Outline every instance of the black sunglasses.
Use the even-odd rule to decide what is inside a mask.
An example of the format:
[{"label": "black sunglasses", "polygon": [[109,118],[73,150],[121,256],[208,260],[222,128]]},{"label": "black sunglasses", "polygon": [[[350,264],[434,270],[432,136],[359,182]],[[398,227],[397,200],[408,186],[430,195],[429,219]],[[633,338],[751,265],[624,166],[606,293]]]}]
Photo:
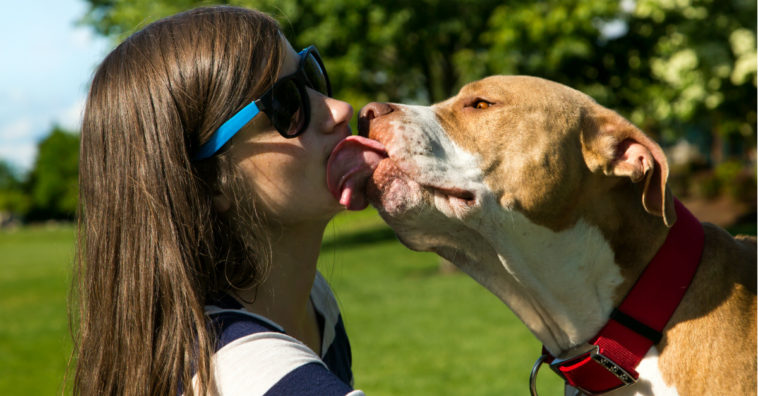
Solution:
[{"label": "black sunglasses", "polygon": [[331,97],[332,92],[330,82],[325,68],[316,47],[312,45],[299,52],[300,58],[297,70],[292,74],[283,77],[278,80],[258,99],[244,107],[218,128],[206,143],[201,146],[194,157],[195,160],[205,159],[213,155],[234,135],[260,112],[265,113],[282,137],[293,138],[298,136],[306,130],[310,120],[310,103],[306,88],[314,89],[324,95]]}]

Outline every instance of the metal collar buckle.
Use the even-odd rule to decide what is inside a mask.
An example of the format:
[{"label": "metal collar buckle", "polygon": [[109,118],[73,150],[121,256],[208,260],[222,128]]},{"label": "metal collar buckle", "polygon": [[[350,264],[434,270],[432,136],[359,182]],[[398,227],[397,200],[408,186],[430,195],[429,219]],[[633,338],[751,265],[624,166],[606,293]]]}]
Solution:
[{"label": "metal collar buckle", "polygon": [[[600,353],[598,345],[592,345],[590,350],[569,358],[563,359],[556,359],[548,363],[552,370],[565,380],[567,379],[558,368],[566,364],[575,362],[588,356],[602,367],[615,376],[623,383],[615,389],[633,384],[638,380],[618,364],[608,357]],[[537,396],[536,379],[540,366],[550,358],[549,354],[544,354],[538,358],[533,367],[530,376],[530,391],[532,396]],[[595,393],[576,385],[570,385],[587,395],[595,395]],[[613,389],[610,389],[603,392],[604,393]]]},{"label": "metal collar buckle", "polygon": [[598,346],[594,346],[596,347],[589,353],[591,358],[602,366],[611,373],[615,375],[623,384],[622,386],[627,386],[633,384],[637,381],[632,375],[619,365],[609,358],[600,353]]}]

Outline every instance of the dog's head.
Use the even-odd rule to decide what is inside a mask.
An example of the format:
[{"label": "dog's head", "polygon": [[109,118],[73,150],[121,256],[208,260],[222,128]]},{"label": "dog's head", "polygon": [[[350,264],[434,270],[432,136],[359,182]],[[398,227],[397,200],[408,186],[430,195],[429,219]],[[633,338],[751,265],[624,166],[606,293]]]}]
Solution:
[{"label": "dog's head", "polygon": [[406,244],[415,249],[426,250],[460,241],[461,227],[476,229],[483,216],[493,215],[492,211],[519,212],[536,224],[557,230],[570,226],[587,213],[586,204],[600,199],[601,195],[623,183],[638,184],[639,196],[636,201],[644,210],[670,224],[674,220],[672,197],[666,191],[667,165],[660,147],[619,115],[600,106],[587,96],[566,86],[538,78],[521,76],[494,76],[465,85],[456,96],[430,107],[380,103],[368,104],[360,112],[359,131],[386,146],[388,156],[376,166],[368,190],[369,198]]},{"label": "dog's head", "polygon": [[615,303],[636,278],[641,263],[651,259],[675,219],[673,199],[666,186],[668,167],[660,147],[618,114],[597,104],[590,97],[563,85],[533,77],[495,76],[465,85],[455,97],[429,107],[371,102],[359,112],[359,135],[345,140],[333,153],[328,174],[330,189],[348,207],[359,208],[367,203],[363,191],[405,245],[416,250],[433,251],[450,260],[507,303],[551,351],[564,351],[586,340],[604,324]]}]

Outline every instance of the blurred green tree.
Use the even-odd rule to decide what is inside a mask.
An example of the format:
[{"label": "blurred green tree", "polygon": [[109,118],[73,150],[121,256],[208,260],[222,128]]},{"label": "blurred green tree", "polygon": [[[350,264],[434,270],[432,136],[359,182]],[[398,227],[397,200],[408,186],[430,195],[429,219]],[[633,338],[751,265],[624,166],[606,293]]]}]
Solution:
[{"label": "blurred green tree", "polygon": [[[601,103],[619,111],[647,132],[669,144],[690,131],[712,135],[716,147],[721,138],[742,141],[742,150],[755,149],[756,93],[755,2],[742,0],[712,1],[706,0],[593,2],[586,0],[549,0],[537,3],[509,3],[498,7],[489,19],[490,25],[483,37],[489,44],[489,71],[538,75],[570,85],[589,94]],[[722,158],[715,156],[716,163]]]},{"label": "blurred green tree", "polygon": [[756,135],[756,2],[751,0],[706,1],[702,0],[662,1],[640,0],[633,13],[633,36],[651,36],[655,39],[647,63],[657,86],[647,88],[632,117],[633,121],[640,122],[645,114],[661,126],[665,135],[677,136],[689,129],[696,133],[711,132],[712,162],[717,163],[742,155],[744,149],[755,149]]},{"label": "blurred green tree", "polygon": [[[383,0],[240,0],[220,2],[259,9],[278,18],[283,30],[294,46],[317,45],[325,60],[337,96],[353,103],[364,103],[371,100],[388,100],[427,103],[444,99],[454,93],[473,74],[466,72],[466,80],[462,79],[463,70],[456,64],[461,50],[466,54],[473,48],[478,52],[487,51],[479,36],[486,29],[488,14],[501,2],[494,0]],[[142,0],[89,0],[90,10],[82,21],[92,26],[100,33],[120,40],[146,23],[180,10],[208,3],[204,1]]]},{"label": "blurred green tree", "polygon": [[[275,16],[295,47],[316,44],[325,58],[337,96],[359,106],[370,100],[430,103],[452,96],[464,83],[492,74],[530,74],[561,82],[586,92],[607,107],[614,108],[666,144],[689,133],[704,135],[705,145],[715,146],[713,160],[720,163],[721,153],[742,155],[755,148],[756,96],[756,3],[752,0],[623,0],[612,2],[581,0],[508,1],[478,0],[235,0],[224,3],[256,8]],[[90,8],[83,21],[100,33],[119,40],[149,21],[208,2],[187,0],[89,0]]]},{"label": "blurred green tree", "polygon": [[78,169],[79,135],[62,129],[56,126],[47,137],[39,142],[37,156],[26,182],[31,204],[25,219],[31,221],[53,219],[73,219],[76,212],[78,200]]},{"label": "blurred green tree", "polygon": [[29,209],[29,200],[27,195],[24,190],[23,179],[15,168],[8,162],[0,160],[0,222],[2,222],[4,216],[11,215],[23,217]]},{"label": "blurred green tree", "polygon": [[5,191],[20,188],[21,184],[21,179],[18,174],[18,173],[11,164],[4,160],[0,159],[0,191]]}]

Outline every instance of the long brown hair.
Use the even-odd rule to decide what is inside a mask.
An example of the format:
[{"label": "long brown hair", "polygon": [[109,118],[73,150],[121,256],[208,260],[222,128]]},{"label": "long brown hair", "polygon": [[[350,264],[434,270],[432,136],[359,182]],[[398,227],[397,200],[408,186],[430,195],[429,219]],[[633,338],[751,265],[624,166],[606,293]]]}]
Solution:
[{"label": "long brown hair", "polygon": [[[202,7],[154,22],[129,37],[104,59],[93,79],[86,106],[82,128],[80,162],[80,194],[78,251],[72,293],[75,308],[71,314],[75,341],[76,372],[73,385],[75,394],[152,394],[205,393],[213,390],[210,360],[214,347],[202,308],[207,298],[231,287],[252,287],[264,276],[267,266],[266,236],[259,230],[261,222],[242,178],[224,152],[205,161],[192,162],[192,153],[219,125],[270,86],[277,77],[283,50],[277,22],[262,13],[235,7]],[[213,196],[220,193],[232,197],[233,208],[221,215],[214,209]]]}]

